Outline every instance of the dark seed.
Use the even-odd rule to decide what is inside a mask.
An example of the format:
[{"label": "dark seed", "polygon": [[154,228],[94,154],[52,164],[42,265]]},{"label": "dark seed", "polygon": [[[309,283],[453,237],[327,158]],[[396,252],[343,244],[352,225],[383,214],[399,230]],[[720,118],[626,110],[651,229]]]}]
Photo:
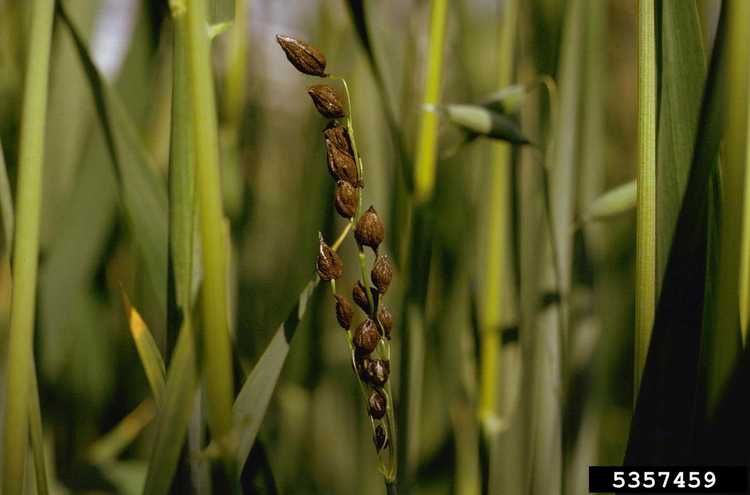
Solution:
[{"label": "dark seed", "polygon": [[371,360],[367,356],[355,355],[355,359],[356,367],[355,371],[360,379],[364,382],[369,382],[369,368]]},{"label": "dark seed", "polygon": [[380,339],[380,335],[374,322],[368,318],[361,323],[355,330],[352,339],[355,349],[360,355],[365,356],[373,352],[376,348]]},{"label": "dark seed", "polygon": [[381,424],[378,424],[375,429],[373,436],[373,440],[377,453],[382,449],[387,446],[388,442],[386,435],[385,430]]},{"label": "dark seed", "polygon": [[371,280],[380,293],[384,294],[388,288],[392,279],[393,273],[392,265],[388,256],[384,255],[379,255],[377,258],[371,273]]},{"label": "dark seed", "polygon": [[332,142],[336,147],[336,148],[349,155],[352,156],[354,155],[350,140],[348,134],[347,128],[343,126],[339,126],[334,123],[326,128],[323,132],[325,139]]},{"label": "dark seed", "polygon": [[360,216],[355,229],[355,237],[358,243],[362,246],[370,246],[375,252],[384,238],[384,226],[372,205],[368,210]]},{"label": "dark seed", "polygon": [[278,34],[275,38],[285,53],[287,58],[292,64],[296,68],[302,73],[315,76],[325,76],[326,59],[324,55],[320,50],[292,37]]},{"label": "dark seed", "polygon": [[343,329],[348,330],[351,325],[351,321],[353,314],[353,309],[351,304],[346,298],[342,296],[336,295],[336,306],[335,304],[336,317],[339,324]]},{"label": "dark seed", "polygon": [[[371,314],[369,301],[366,295],[365,288],[361,281],[357,281],[352,290],[352,297],[354,301],[366,314],[370,315]],[[370,289],[372,298],[374,302],[376,302],[379,294],[375,289],[371,287]]]},{"label": "dark seed", "polygon": [[307,89],[308,93],[312,99],[315,106],[319,113],[325,117],[330,119],[341,118],[345,116],[345,112],[341,101],[333,88],[327,85],[314,85]]},{"label": "dark seed", "polygon": [[375,419],[380,419],[384,417],[386,413],[387,409],[387,402],[386,398],[383,394],[376,390],[374,390],[371,394],[368,401],[369,405],[369,414]]},{"label": "dark seed", "polygon": [[357,208],[359,195],[358,190],[353,185],[348,182],[343,180],[338,180],[335,195],[335,207],[338,213],[343,217],[348,219],[354,217]]},{"label": "dark seed", "polygon": [[391,333],[393,325],[393,318],[390,312],[385,305],[381,303],[378,309],[378,320],[384,332],[386,338],[389,340],[391,339]]},{"label": "dark seed", "polygon": [[388,360],[376,359],[374,360],[370,360],[367,367],[367,376],[370,383],[375,386],[382,387],[387,382],[390,371],[390,365]]},{"label": "dark seed", "polygon": [[356,186],[358,173],[356,163],[352,155],[338,148],[334,142],[326,138],[326,145],[328,169],[332,177],[337,180],[343,180],[350,183],[351,185]]},{"label": "dark seed", "polygon": [[325,243],[321,234],[319,234],[319,254],[316,263],[316,270],[321,280],[326,281],[334,280],[340,278],[343,273],[343,263],[339,255],[329,246]]}]

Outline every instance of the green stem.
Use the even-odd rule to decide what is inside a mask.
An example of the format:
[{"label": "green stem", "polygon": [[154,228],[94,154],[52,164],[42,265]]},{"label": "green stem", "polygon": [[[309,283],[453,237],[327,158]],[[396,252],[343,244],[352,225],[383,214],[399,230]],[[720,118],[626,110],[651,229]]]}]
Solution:
[{"label": "green stem", "polygon": [[196,192],[200,223],[204,279],[201,295],[203,323],[203,344],[209,425],[215,438],[223,438],[231,429],[233,389],[232,357],[228,327],[226,272],[227,272],[224,222],[219,170],[219,155],[216,110],[206,23],[206,0],[187,0],[187,12],[188,36],[187,35],[189,87],[192,104],[192,118],[195,153]]},{"label": "green stem", "polygon": [[32,4],[28,66],[26,73],[21,120],[19,149],[16,220],[12,266],[14,281],[13,286],[7,356],[6,400],[4,424],[4,443],[3,494],[8,495],[20,495],[23,489],[24,467],[27,458],[30,394],[33,383],[30,373],[33,362],[33,335],[38,263],[40,214],[42,195],[42,175],[45,144],[45,127],[47,106],[50,47],[55,3],[51,0],[34,0]]},{"label": "green stem", "polygon": [[637,12],[638,98],[638,149],[637,182],[638,201],[637,212],[636,273],[636,313],[634,379],[634,400],[637,396],[648,350],[654,317],[656,300],[656,117],[657,106],[656,85],[656,63],[655,8],[653,0],[638,0]]},{"label": "green stem", "polygon": [[444,41],[447,12],[447,0],[431,0],[430,5],[431,12],[429,50],[429,54],[421,119],[417,144],[417,151],[415,167],[415,192],[417,203],[424,203],[431,197],[434,187],[436,171],[436,157],[438,118],[436,113],[425,110],[438,104],[440,96]]},{"label": "green stem", "polygon": [[[495,143],[493,147],[493,163],[489,171],[490,177],[489,207],[487,213],[485,260],[486,278],[484,287],[481,328],[482,332],[480,348],[481,358],[479,417],[486,431],[493,431],[498,424],[497,397],[497,383],[501,354],[501,341],[500,334],[503,305],[505,301],[504,286],[506,279],[505,266],[505,257],[510,245],[510,203],[511,191],[510,176],[511,146],[507,143]],[[515,28],[517,16],[517,1],[508,1],[505,6],[500,34],[498,57],[498,87],[502,89],[510,84],[512,79],[515,41]]]}]

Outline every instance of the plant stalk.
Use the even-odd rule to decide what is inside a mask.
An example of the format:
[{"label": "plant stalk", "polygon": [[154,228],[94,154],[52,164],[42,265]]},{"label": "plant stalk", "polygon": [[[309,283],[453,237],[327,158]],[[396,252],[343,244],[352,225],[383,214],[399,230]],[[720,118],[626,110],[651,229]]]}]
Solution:
[{"label": "plant stalk", "polygon": [[656,126],[657,122],[655,5],[653,0],[638,0],[637,11],[637,46],[638,68],[637,84],[638,112],[637,135],[638,140],[637,191],[638,196],[637,211],[636,268],[636,316],[634,370],[634,402],[637,397],[646,360],[655,313],[656,297]]},{"label": "plant stalk", "polygon": [[[497,409],[498,371],[500,369],[502,312],[507,298],[504,292],[504,285],[506,281],[506,254],[510,249],[510,240],[511,156],[512,148],[509,143],[495,143],[492,150],[493,154],[492,166],[489,171],[490,177],[489,207],[487,213],[485,260],[486,277],[484,289],[482,315],[481,360],[479,416],[485,431],[489,432],[499,422]],[[498,62],[498,90],[511,84],[513,74],[517,16],[517,0],[508,0],[505,5],[499,39]]]},{"label": "plant stalk", "polygon": [[[195,154],[196,192],[199,213],[204,279],[201,295],[203,323],[203,343],[208,412],[208,421],[215,438],[222,439],[231,429],[233,392],[232,357],[228,327],[227,294],[226,276],[227,272],[224,220],[219,169],[219,153],[216,109],[210,59],[205,0],[186,0],[189,90],[192,101],[192,119]],[[227,459],[232,454],[225,451]]]},{"label": "plant stalk", "polygon": [[445,32],[447,13],[447,0],[430,0],[431,19],[428,64],[420,126],[419,130],[415,168],[415,192],[417,204],[424,203],[431,197],[434,187],[436,171],[436,157],[438,118],[437,113],[425,110],[438,104],[440,97]]},{"label": "plant stalk", "polygon": [[8,495],[18,495],[22,494],[28,445],[30,393],[38,394],[37,390],[31,390],[33,382],[30,372],[33,365],[33,339],[39,244],[40,215],[42,196],[42,181],[48,89],[50,49],[55,3],[51,0],[34,0],[32,4],[28,64],[25,78],[20,130],[16,215],[16,228],[12,261],[13,285],[7,356],[7,381],[4,431],[3,494]]}]

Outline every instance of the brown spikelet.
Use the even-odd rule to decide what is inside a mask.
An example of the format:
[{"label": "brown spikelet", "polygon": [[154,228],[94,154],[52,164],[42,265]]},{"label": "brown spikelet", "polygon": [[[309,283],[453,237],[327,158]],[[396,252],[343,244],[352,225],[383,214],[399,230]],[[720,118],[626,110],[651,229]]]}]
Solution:
[{"label": "brown spikelet", "polygon": [[326,59],[323,53],[318,49],[309,45],[302,41],[292,37],[284,35],[276,35],[276,40],[283,50],[287,58],[292,64],[296,68],[302,73],[315,76],[325,76]]},{"label": "brown spikelet", "polygon": [[338,180],[335,195],[335,207],[338,213],[343,217],[347,219],[354,217],[357,207],[359,195],[358,190],[347,181]]},{"label": "brown spikelet", "polygon": [[329,246],[325,242],[321,234],[319,234],[319,254],[316,263],[316,269],[319,276],[323,281],[328,281],[337,279],[341,277],[343,273],[343,263],[339,255]]},{"label": "brown spikelet", "polygon": [[[367,315],[371,314],[369,301],[366,294],[364,286],[361,281],[357,281],[352,290],[352,297],[354,301]],[[378,294],[376,290],[371,287],[370,289],[373,302],[377,303],[378,299]]]},{"label": "brown spikelet", "polygon": [[379,255],[377,258],[375,263],[371,272],[371,279],[374,285],[381,294],[384,294],[387,290],[391,282],[393,274],[393,270],[391,262],[387,255]]},{"label": "brown spikelet", "polygon": [[377,346],[380,339],[380,335],[374,322],[368,318],[358,325],[353,334],[352,341],[357,353],[363,356],[368,355],[374,351]]},{"label": "brown spikelet", "polygon": [[353,314],[353,308],[350,302],[343,296],[335,295],[336,303],[335,307],[336,315],[337,320],[339,324],[343,329],[348,330],[351,325],[351,321]]},{"label": "brown spikelet", "polygon": [[357,186],[357,176],[358,176],[356,163],[352,155],[338,148],[334,142],[326,138],[326,154],[329,172],[334,179],[349,182],[352,186]]},{"label": "brown spikelet", "polygon": [[332,122],[323,132],[325,139],[333,143],[336,148],[353,157],[354,153],[346,126],[340,126]]},{"label": "brown spikelet", "polygon": [[385,416],[387,409],[387,401],[385,396],[381,392],[374,390],[370,395],[368,402],[369,406],[369,414],[375,419],[380,419]]},{"label": "brown spikelet", "polygon": [[328,85],[315,85],[307,88],[307,90],[318,112],[325,117],[331,119],[341,118],[345,116],[343,104],[333,88]]},{"label": "brown spikelet", "polygon": [[378,309],[378,320],[384,332],[386,338],[389,340],[391,339],[391,333],[393,325],[393,318],[390,312],[385,305],[381,303]]},{"label": "brown spikelet", "polygon": [[378,247],[384,238],[384,226],[373,206],[370,206],[367,211],[360,216],[355,229],[355,237],[360,246],[366,246],[371,247],[373,251],[377,251]]},{"label": "brown spikelet", "polygon": [[385,430],[381,424],[378,424],[375,429],[373,436],[373,442],[377,452],[388,446],[388,440],[386,436]]},{"label": "brown spikelet", "polygon": [[382,387],[387,382],[390,372],[390,365],[389,361],[380,359],[375,359],[373,360],[369,360],[367,367],[367,379],[373,386]]}]

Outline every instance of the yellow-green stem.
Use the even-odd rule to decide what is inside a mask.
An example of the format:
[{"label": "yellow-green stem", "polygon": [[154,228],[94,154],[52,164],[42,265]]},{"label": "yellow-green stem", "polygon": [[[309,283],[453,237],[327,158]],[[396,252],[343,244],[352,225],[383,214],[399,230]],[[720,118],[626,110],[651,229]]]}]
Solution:
[{"label": "yellow-green stem", "polygon": [[638,146],[637,185],[638,202],[637,209],[636,276],[636,316],[634,370],[634,398],[637,398],[641,379],[646,360],[655,312],[656,296],[656,141],[656,62],[655,11],[654,0],[639,0],[637,8],[637,46],[638,68],[637,86],[638,92],[638,122],[637,126]]},{"label": "yellow-green stem", "polygon": [[39,243],[40,212],[42,197],[42,179],[49,68],[49,62],[54,4],[53,0],[36,0],[32,3],[30,39],[21,118],[15,232],[12,264],[13,284],[9,336],[7,351],[6,399],[4,425],[3,494],[8,495],[20,495],[23,489],[24,467],[27,457],[30,395],[32,384],[30,373],[33,362],[33,338]]},{"label": "yellow-green stem", "polygon": [[[481,318],[482,335],[481,340],[481,362],[479,416],[484,428],[488,429],[497,423],[497,383],[499,364],[501,353],[501,336],[502,312],[504,300],[503,285],[506,279],[504,258],[510,246],[509,240],[510,222],[510,174],[511,146],[507,143],[497,143],[493,145],[493,158],[490,173],[490,188],[486,230],[486,239],[485,280]],[[505,3],[499,37],[498,64],[498,88],[503,88],[509,85],[512,80],[517,12],[517,1],[510,0]]]},{"label": "yellow-green stem", "polygon": [[436,171],[437,113],[424,109],[433,107],[439,103],[440,94],[447,7],[447,0],[431,0],[430,4],[431,14],[431,21],[428,64],[420,126],[417,144],[417,152],[415,166],[415,193],[417,203],[422,203],[428,200],[432,194],[434,187]]},{"label": "yellow-green stem", "polygon": [[199,214],[204,278],[201,296],[203,323],[203,346],[209,425],[215,438],[222,438],[231,428],[233,391],[232,358],[227,318],[226,251],[219,169],[219,158],[216,109],[210,59],[205,0],[186,0],[188,30],[187,42],[188,54],[189,91],[192,102],[192,121],[195,152],[196,192]]}]

